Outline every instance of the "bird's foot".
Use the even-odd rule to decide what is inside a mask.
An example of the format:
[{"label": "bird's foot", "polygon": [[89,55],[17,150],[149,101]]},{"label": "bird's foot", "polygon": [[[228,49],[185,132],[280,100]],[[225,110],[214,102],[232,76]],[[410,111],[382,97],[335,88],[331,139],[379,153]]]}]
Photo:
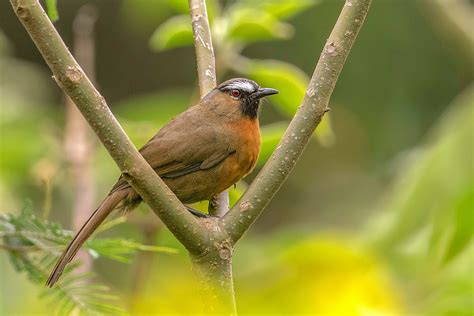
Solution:
[{"label": "bird's foot", "polygon": [[188,211],[192,214],[199,218],[209,218],[210,216],[210,215],[203,213],[188,206],[185,206]]}]

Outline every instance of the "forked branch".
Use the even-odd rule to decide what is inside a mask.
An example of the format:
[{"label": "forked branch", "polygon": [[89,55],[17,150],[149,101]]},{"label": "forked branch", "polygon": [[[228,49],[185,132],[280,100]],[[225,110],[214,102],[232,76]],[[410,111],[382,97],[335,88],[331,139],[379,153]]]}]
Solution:
[{"label": "forked branch", "polygon": [[[104,99],[94,87],[69,52],[52,24],[37,0],[10,0],[16,13],[52,71],[58,84],[73,100],[132,186],[179,240],[190,252],[195,266],[201,266],[200,271],[205,278],[213,279],[215,284],[225,292],[224,310],[234,314],[235,310],[232,287],[231,264],[233,246],[250,227],[276,193],[291,172],[314,131],[327,111],[330,98],[346,59],[369,10],[371,0],[347,0],[334,28],[323,50],[301,105],[277,148],[247,191],[233,208],[221,218],[197,219],[190,214],[138,152],[108,108]],[[204,0],[189,0],[196,44],[200,90],[202,97],[216,85],[214,56]]]},{"label": "forked branch", "polygon": [[265,207],[271,200],[293,169],[314,131],[328,110],[329,101],[350,50],[362,26],[371,4],[371,0],[346,0],[344,7],[323,50],[312,77],[304,98],[289,126],[276,149],[256,178],[245,193],[232,209],[225,215],[220,224],[230,237],[234,244],[239,240],[261,213]]},{"label": "forked branch", "polygon": [[[193,266],[203,286],[201,291],[207,299],[206,304],[207,313],[213,313],[236,314],[235,295],[234,293],[232,271],[232,245],[227,241],[227,237],[213,228],[217,228],[218,219],[208,221],[210,229],[215,240],[214,244],[209,247],[210,251],[203,255],[199,256],[191,256]],[[216,79],[215,58],[205,0],[189,0],[190,13],[192,21],[192,25],[196,55],[199,84],[201,98],[203,97],[216,86]],[[214,197],[209,204],[209,214],[213,216],[220,217],[224,215],[229,209],[229,195],[227,190]]]}]

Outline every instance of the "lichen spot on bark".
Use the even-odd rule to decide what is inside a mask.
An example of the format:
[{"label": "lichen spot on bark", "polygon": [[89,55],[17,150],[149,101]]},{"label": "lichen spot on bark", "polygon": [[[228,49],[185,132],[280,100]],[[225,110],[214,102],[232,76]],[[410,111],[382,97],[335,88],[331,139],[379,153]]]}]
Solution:
[{"label": "lichen spot on bark", "polygon": [[82,76],[82,72],[75,66],[68,66],[66,70],[66,76],[70,82],[76,84],[81,80]]}]

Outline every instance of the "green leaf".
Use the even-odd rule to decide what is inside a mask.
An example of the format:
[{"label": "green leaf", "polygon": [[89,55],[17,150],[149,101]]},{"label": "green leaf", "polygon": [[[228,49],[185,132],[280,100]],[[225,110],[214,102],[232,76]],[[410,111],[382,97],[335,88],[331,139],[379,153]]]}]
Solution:
[{"label": "green leaf", "polygon": [[188,46],[193,43],[193,35],[191,25],[191,21],[189,15],[178,15],[169,19],[160,25],[155,31],[152,35],[150,39],[150,45],[151,49],[158,52],[167,50],[179,47]]},{"label": "green leaf", "polygon": [[[166,0],[167,5],[173,9],[176,12],[184,14],[189,14],[189,4],[187,0]],[[209,19],[211,21],[217,12],[219,7],[218,0],[206,0],[206,7]]]},{"label": "green leaf", "polygon": [[95,230],[94,234],[96,235],[99,233],[103,232],[116,226],[126,222],[127,220],[126,216],[124,215],[107,221],[103,223]]},{"label": "green leaf", "polygon": [[[427,255],[419,260],[431,263],[431,269],[439,268],[441,263],[450,261],[464,250],[472,238],[472,227],[468,227],[466,223],[472,221],[472,193],[474,186],[474,175],[472,161],[472,136],[474,132],[474,117],[472,113],[474,106],[474,89],[471,87],[452,104],[432,131],[428,142],[412,151],[405,163],[400,164],[395,185],[380,202],[380,208],[385,210],[385,215],[391,216],[391,220],[384,225],[368,228],[370,236],[383,251],[393,251],[397,249],[409,248],[416,238],[420,238],[424,249],[415,251],[417,255]],[[373,233],[378,229],[379,233]]]},{"label": "green leaf", "polygon": [[[285,62],[273,60],[251,60],[246,68],[244,68],[244,73],[258,82],[262,86],[274,88],[281,92],[271,98],[271,102],[275,104],[280,111],[289,118],[293,117],[302,101],[306,91],[309,82],[309,78],[302,70],[291,64]],[[323,145],[330,146],[334,141],[334,133],[332,129],[329,115],[326,115],[318,127],[315,134],[319,142]]]},{"label": "green leaf", "polygon": [[179,13],[188,13],[189,11],[189,5],[187,0],[165,0],[166,4],[175,11]]},{"label": "green leaf", "polygon": [[310,78],[301,70],[293,65],[285,62],[273,60],[252,60],[249,65],[244,69],[247,75],[258,82],[262,86],[275,88],[280,91],[280,93],[271,97],[271,101],[276,105],[281,112],[289,117],[293,117],[304,96]]},{"label": "green leaf", "polygon": [[96,238],[90,240],[86,242],[87,249],[92,251],[102,256],[106,257],[122,262],[129,262],[130,256],[139,251],[159,252],[164,253],[177,253],[177,250],[173,248],[156,246],[145,245],[128,240],[120,239],[109,239]]},{"label": "green leaf", "polygon": [[454,217],[455,215],[453,233],[447,244],[445,253],[444,254],[443,263],[446,264],[465,249],[473,238],[474,234],[473,218],[474,198],[474,188],[471,189],[461,200],[454,210]]},{"label": "green leaf", "polygon": [[57,0],[46,0],[46,5],[47,13],[52,22],[56,22],[59,18],[59,16],[57,8]]},{"label": "green leaf", "polygon": [[226,35],[227,40],[242,43],[249,43],[267,40],[282,39],[288,39],[293,35],[294,31],[291,25],[280,21],[271,14],[262,10],[258,10],[253,6],[234,5],[228,10],[227,14],[223,19],[226,23],[227,37]]},{"label": "green leaf", "polygon": [[[294,0],[290,1],[284,0],[260,0],[257,5],[258,7],[267,12],[280,19],[288,19],[298,14],[320,2],[321,1],[315,0]],[[249,3],[252,5],[256,5],[254,0],[246,0],[245,2]]]}]

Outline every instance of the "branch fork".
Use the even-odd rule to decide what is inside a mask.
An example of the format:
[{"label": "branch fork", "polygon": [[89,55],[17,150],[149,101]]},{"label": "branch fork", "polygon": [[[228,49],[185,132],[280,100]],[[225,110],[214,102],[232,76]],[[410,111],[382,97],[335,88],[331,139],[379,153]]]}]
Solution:
[{"label": "branch fork", "polygon": [[[75,103],[115,162],[129,183],[190,253],[194,268],[214,294],[219,291],[222,295],[213,295],[217,308],[213,310],[235,314],[235,302],[233,290],[231,262],[234,246],[257,218],[279,189],[294,167],[314,131],[327,111],[330,98],[347,57],[368,12],[372,0],[347,0],[321,55],[303,100],[282,139],[273,154],[243,196],[228,212],[228,198],[225,193],[219,196],[217,209],[211,207],[210,213],[221,217],[198,219],[191,215],[139,153],[109,109],[105,100],[96,89],[72,56],[41,6],[37,0],[10,0],[15,12],[50,68],[57,83]],[[196,51],[199,83],[201,97],[216,86],[215,61],[209,24],[204,0],[189,0]]]}]

